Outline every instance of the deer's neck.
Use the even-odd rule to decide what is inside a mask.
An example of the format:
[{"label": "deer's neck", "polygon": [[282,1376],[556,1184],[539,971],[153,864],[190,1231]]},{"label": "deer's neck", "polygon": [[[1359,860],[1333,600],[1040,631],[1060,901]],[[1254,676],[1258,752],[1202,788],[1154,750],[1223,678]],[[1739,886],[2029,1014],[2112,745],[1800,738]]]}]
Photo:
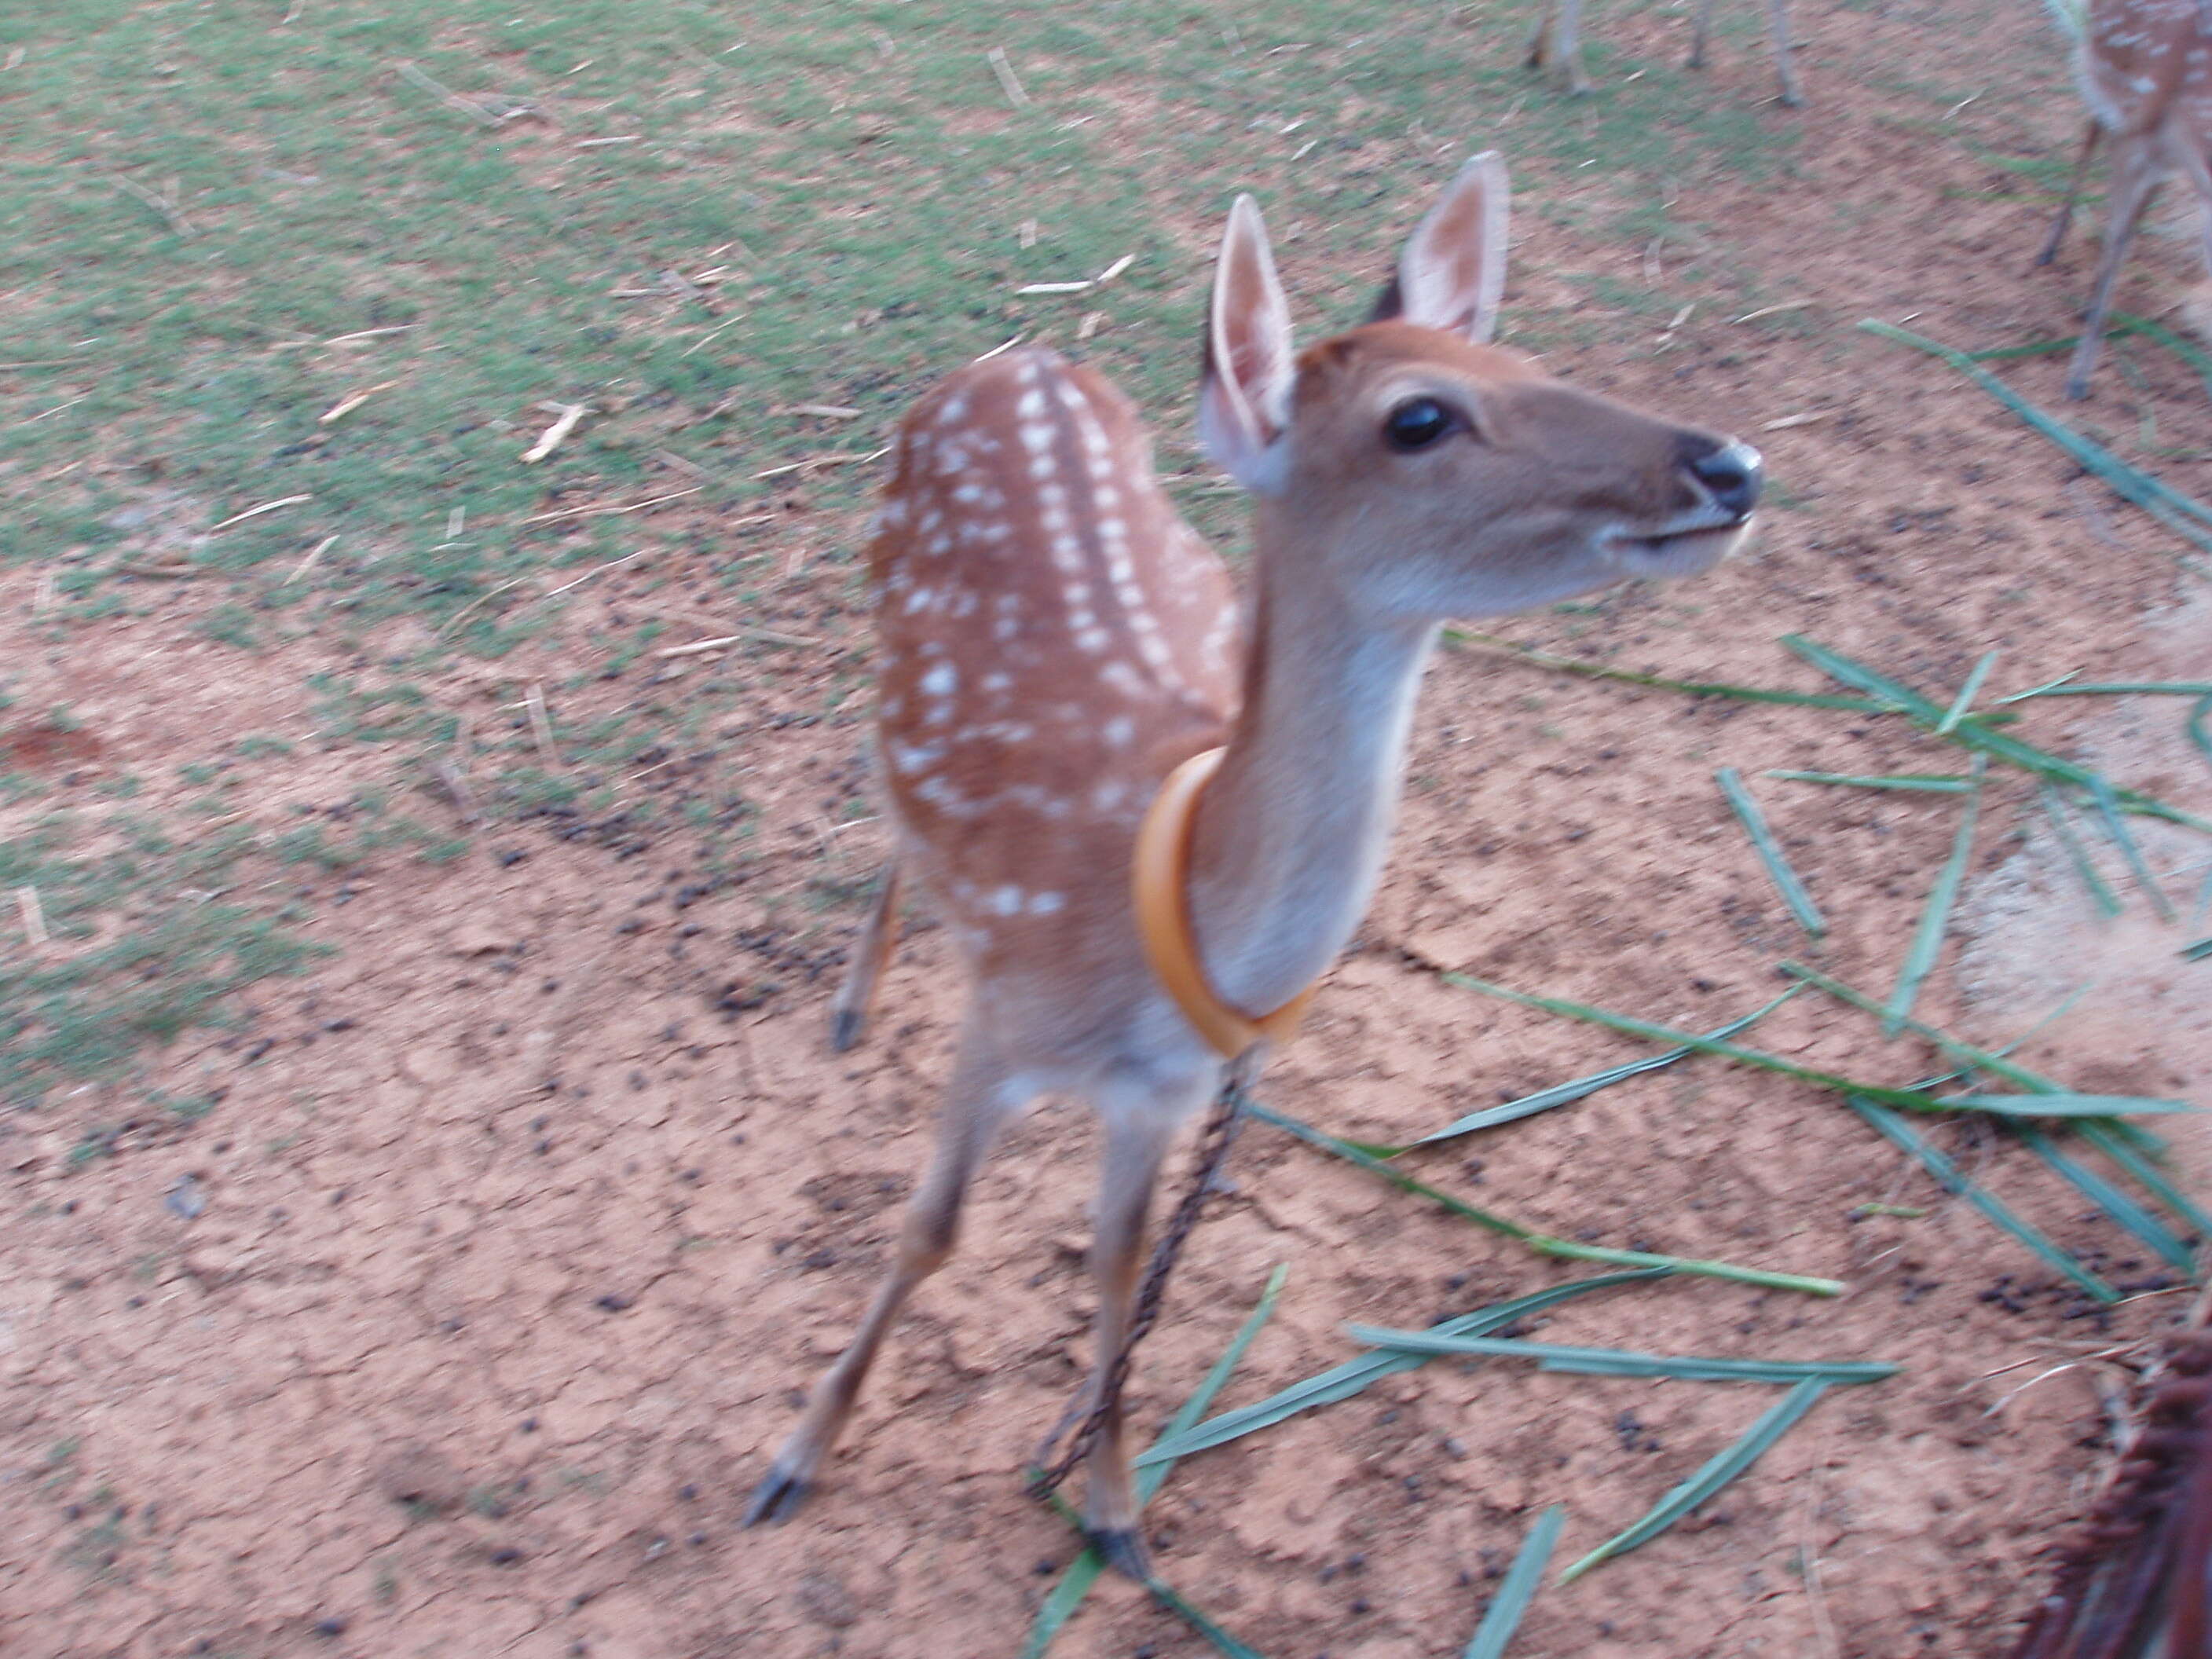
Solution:
[{"label": "deer's neck", "polygon": [[1242,707],[1218,770],[1203,793],[1194,819],[1189,898],[1198,951],[1218,995],[1254,1016],[1284,1004],[1327,969],[1357,929],[1378,878],[1398,796],[1411,714],[1436,627],[1427,623],[1377,623],[1349,595],[1317,585],[1310,574],[1318,563],[1273,549],[1263,520],[1254,631]]}]

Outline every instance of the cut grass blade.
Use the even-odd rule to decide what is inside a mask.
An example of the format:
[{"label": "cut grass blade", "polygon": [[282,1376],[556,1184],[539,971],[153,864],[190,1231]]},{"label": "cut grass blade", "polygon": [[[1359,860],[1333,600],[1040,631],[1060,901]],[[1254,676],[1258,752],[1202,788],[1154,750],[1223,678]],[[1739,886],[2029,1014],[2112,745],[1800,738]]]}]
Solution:
[{"label": "cut grass blade", "polygon": [[1784,1361],[1692,1356],[1662,1356],[1629,1351],[1534,1342],[1505,1338],[1408,1331],[1348,1322],[1344,1328],[1352,1339],[1379,1348],[1431,1355],[1471,1355],[1534,1359],[1548,1370],[1594,1375],[1685,1380],[1791,1383],[1811,1378],[1841,1383],[1869,1383],[1896,1376],[1900,1367],[1888,1363],[1853,1361]]},{"label": "cut grass blade", "polygon": [[[1146,1587],[1157,1601],[1192,1626],[1216,1650],[1232,1659],[1263,1659],[1261,1655],[1222,1628],[1158,1576],[1146,1579]],[[1079,1516],[1058,1492],[1051,1492],[1046,1498],[1047,1505],[1079,1533],[1083,1529]]]},{"label": "cut grass blade", "polygon": [[2127,313],[2116,313],[2108,314],[2107,326],[2121,328],[2124,332],[2140,334],[2155,342],[2185,362],[2206,381],[2208,390],[2212,390],[2212,356],[2196,345],[2154,321]]},{"label": "cut grass blade", "polygon": [[1808,1378],[1800,1382],[1757,1419],[1741,1437],[1668,1492],[1646,1516],[1565,1570],[1559,1581],[1563,1585],[1605,1561],[1646,1543],[1705,1503],[1751,1467],[1811,1409],[1830,1386],[1823,1379]]},{"label": "cut grass blade", "polygon": [[1770,878],[1801,926],[1816,940],[1825,934],[1827,925],[1771,834],[1762,812],[1734,768],[1721,768],[1715,773],[1716,780],[1765,867]]},{"label": "cut grass blade", "polygon": [[[1715,1054],[1844,1095],[1863,1097],[1900,1109],[1939,1114],[1978,1110],[2039,1115],[2194,1111],[2187,1103],[2126,1097],[2085,1096],[2062,1091],[2048,1091],[2032,1103],[2018,1097],[1981,1095],[1943,1098],[1920,1090],[1872,1085],[1794,1064],[1771,1054],[1727,1041],[1705,1037],[1582,1004],[1518,992],[1456,972],[1439,975],[1445,982],[1558,1014],[1596,1024],[1631,1035]],[[1790,971],[1820,985],[1826,978],[1792,964],[1784,964]]]},{"label": "cut grass blade", "polygon": [[1448,628],[1443,636],[1451,643],[1477,646],[1498,652],[1535,666],[1591,678],[1700,696],[1713,696],[1746,701],[1878,714],[1892,712],[1887,706],[1863,697],[1798,692],[1722,683],[1686,682],[1620,669],[1582,659],[1562,657],[1493,636]]},{"label": "cut grass blade", "polygon": [[1545,1510],[1530,1528],[1463,1655],[1463,1659],[1502,1659],[1540,1582],[1565,1519],[1565,1506],[1555,1503]]},{"label": "cut grass blade", "polygon": [[1884,1036],[1894,1037],[1909,1014],[1921,987],[1941,951],[1950,915],[1970,857],[1981,803],[1981,786],[1986,769],[1986,757],[1978,754],[1974,757],[1973,792],[1969,794],[1950,854],[1930,890],[1892,995],[1884,1020]]},{"label": "cut grass blade", "polygon": [[1336,1154],[1407,1192],[1421,1196],[1486,1229],[1513,1238],[1540,1255],[1626,1267],[1665,1268],[1685,1273],[1823,1296],[1839,1295],[1846,1287],[1841,1282],[1738,1266],[1733,1263],[1594,1246],[1546,1234],[1473,1205],[1411,1177],[1358,1147],[1254,1102],[1248,1105],[1249,1114],[1320,1148]]},{"label": "cut grass blade", "polygon": [[2179,1189],[2151,1158],[2118,1132],[2119,1126],[2094,1120],[2079,1126],[2081,1134],[2191,1228],[2200,1241],[2212,1239],[2212,1217]]},{"label": "cut grass blade", "polygon": [[2124,907],[2094,863],[2074,827],[2063,793],[2051,783],[2044,780],[2039,788],[2039,801],[2068,855],[2072,868],[2101,914],[2109,917],[2120,915]]},{"label": "cut grass blade", "polygon": [[1936,735],[1948,735],[1967,713],[1997,658],[1998,653],[1993,649],[1984,655],[1971,672],[1954,700],[1936,728]]},{"label": "cut grass blade", "polygon": [[[1278,1265],[1273,1271],[1250,1314],[1196,1389],[1163,1431],[1155,1447],[1187,1432],[1201,1419],[1271,1314],[1287,1274],[1287,1265]],[[1066,1620],[1074,1613],[1105,1566],[1103,1559],[1087,1544],[1060,1579],[1041,1608],[1022,1652],[1022,1659],[1040,1659]],[[1136,1477],[1136,1494],[1139,1509],[1148,1503],[1173,1469],[1175,1460],[1171,1455],[1141,1468]]]},{"label": "cut grass blade", "polygon": [[[2137,1097],[2115,1097],[2078,1093],[1998,1054],[1969,1043],[1908,1014],[1898,1017],[1898,1026],[1932,1042],[1953,1058],[2016,1084],[2029,1093],[2022,1096],[1974,1095],[1943,1102],[1948,1107],[1972,1103],[1976,1109],[2014,1116],[2109,1117],[2123,1114],[2193,1113],[2200,1109],[2184,1101]],[[1780,970],[1862,1012],[1887,1018],[1887,1007],[1832,975],[1787,959],[1779,965]]]},{"label": "cut grass blade", "polygon": [[[2092,1115],[2081,1116],[2073,1126],[2085,1140],[2100,1150],[2203,1237],[2212,1238],[2212,1218],[2181,1193],[2130,1139],[2141,1132],[2117,1119]],[[2058,1084],[1998,1053],[1981,1049],[1925,1023],[1908,1018],[1903,1025],[1966,1066],[2006,1078],[2041,1099],[2087,1099],[2069,1093]],[[1783,970],[1865,1012],[1881,1012],[1873,1000],[1837,980],[1801,964],[1784,962]],[[2075,1000],[2069,997],[2060,1012]]]},{"label": "cut grass blade", "polygon": [[1966,1200],[1997,1226],[2009,1233],[2038,1256],[2101,1303],[2109,1304],[2119,1301],[2118,1294],[2063,1249],[1984,1188],[1960,1175],[1947,1155],[1929,1146],[1899,1115],[1875,1102],[1853,1097],[1850,1103],[1880,1133],[1916,1158],[1947,1190]]},{"label": "cut grass blade", "polygon": [[[2142,335],[2168,349],[2202,374],[2212,374],[2212,357],[2154,321],[2116,311],[2108,313],[2106,330],[2107,337]],[[2079,335],[1981,350],[1963,354],[1976,363],[2070,352],[2079,345]],[[2077,22],[2083,9],[2068,0],[2051,0],[2054,14],[2063,10],[2075,21],[2068,25],[2069,33],[2078,40],[2081,31]]]},{"label": "cut grass blade", "polygon": [[1952,348],[1876,319],[1863,319],[1858,328],[1944,360],[2001,402],[2018,417],[2122,495],[2134,502],[2202,550],[2212,552],[2212,538],[2203,526],[2212,526],[2212,509],[2126,463],[2022,398],[1996,377]]},{"label": "cut grass blade", "polygon": [[[1164,1433],[1153,1446],[1133,1461],[1142,1469],[1237,1439],[1311,1408],[1350,1397],[1386,1376],[1416,1369],[1426,1362],[1425,1357],[1401,1353],[1365,1355],[1286,1387],[1265,1400],[1226,1413],[1207,1423]],[[1431,1328],[1434,1334],[1482,1335],[1589,1291],[1668,1277],[1662,1270],[1646,1270],[1602,1274],[1570,1282],[1444,1320]]]},{"label": "cut grass blade", "polygon": [[2133,1097],[2119,1097],[2068,1091],[2051,1094],[2020,1095],[1976,1094],[1942,1097],[1947,1107],[1982,1111],[2008,1118],[2112,1118],[2124,1114],[2194,1114],[2203,1109],[2184,1102]]},{"label": "cut grass blade", "polygon": [[[1401,1147],[1360,1142],[1346,1142],[1374,1156],[1386,1158],[1534,1115],[1580,1099],[1614,1084],[1674,1063],[1696,1051],[1680,1047],[1662,1054],[1609,1068],[1462,1117],[1443,1128]],[[1704,1035],[1711,1040],[1724,1040],[1748,1029],[1789,1000],[1793,992],[1786,992],[1752,1012]]]},{"label": "cut grass blade", "polygon": [[2212,957],[2212,936],[2184,945],[2179,953],[2185,961],[2195,962]]},{"label": "cut grass blade", "polygon": [[2194,1258],[2191,1249],[2152,1213],[2098,1173],[2065,1155],[2044,1132],[2032,1125],[2022,1125],[2017,1132],[2045,1164],[2106,1212],[2119,1225],[2173,1267],[2193,1277]]},{"label": "cut grass blade", "polygon": [[[1793,634],[1782,636],[1781,644],[1840,682],[1875,696],[1931,732],[1944,712],[1918,691],[1804,636]],[[2100,775],[2093,769],[2051,754],[1996,730],[1984,716],[1963,718],[1944,738],[2048,780],[2089,790]],[[2130,812],[2162,818],[2211,834],[2211,822],[2136,791],[2112,787],[2116,803]]]},{"label": "cut grass blade", "polygon": [[1764,774],[1768,778],[1873,788],[1951,793],[1967,793],[1975,787],[1968,778],[1954,775],[1911,774],[1885,775],[1860,775],[1771,769]]},{"label": "cut grass blade", "polygon": [[2062,681],[2054,682],[1998,699],[2000,706],[2047,696],[2101,695],[2170,695],[2212,696],[2212,682],[2118,682],[2089,683]]},{"label": "cut grass blade", "polygon": [[2212,717],[2212,690],[2194,705],[2185,722],[2185,729],[2190,739],[2209,763],[2212,763],[2212,730],[2208,730],[2208,719]]},{"label": "cut grass blade", "polygon": [[2174,910],[2157,881],[2138,845],[2121,817],[2110,783],[2100,775],[2095,775],[2090,787],[2090,794],[2102,827],[2121,852],[2136,886],[2148,896],[2161,919],[2170,923],[2177,920]]},{"label": "cut grass blade", "polygon": [[1261,1659],[1260,1655],[1216,1624],[1164,1581],[1153,1577],[1146,1586],[1157,1601],[1186,1621],[1218,1651],[1232,1659]]}]

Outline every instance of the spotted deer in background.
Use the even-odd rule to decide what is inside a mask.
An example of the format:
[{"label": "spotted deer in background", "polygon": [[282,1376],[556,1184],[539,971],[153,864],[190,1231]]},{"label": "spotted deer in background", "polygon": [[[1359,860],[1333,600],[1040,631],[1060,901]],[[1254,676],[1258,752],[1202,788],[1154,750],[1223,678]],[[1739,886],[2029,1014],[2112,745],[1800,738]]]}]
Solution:
[{"label": "spotted deer in background", "polygon": [[[944,912],[972,982],[933,1161],[912,1197],[893,1261],[848,1346],[822,1377],[751,1502],[751,1522],[794,1510],[842,1429],[882,1338],[907,1297],[950,1254],[968,1184],[1001,1125],[1043,1093],[1082,1096],[1101,1114],[1105,1139],[1095,1242],[1097,1364],[1108,1367],[1122,1346],[1152,1190],[1176,1127],[1217,1091],[1225,1062],[1150,969],[1133,915],[1130,865],[1139,823],[1171,769],[1214,744],[1224,749],[1189,821],[1187,915],[1210,992],[1231,1010],[1279,1010],[1325,969],[1359,923],[1382,863],[1420,674],[1443,620],[1547,604],[1630,577],[1686,574],[1708,568],[1742,538],[1760,485],[1757,452],[1557,382],[1529,359],[1489,344],[1506,264],[1507,184],[1492,154],[1470,161],[1412,236],[1373,321],[1297,354],[1258,208],[1241,197],[1231,210],[1215,273],[1199,415],[1206,451],[1256,501],[1253,595],[1241,610],[1227,568],[1179,518],[1156,477],[1138,410],[1100,375],[1040,348],[980,360],[947,378],[907,416],[871,559],[880,647],[880,749],[896,846],[834,1018],[838,1046],[854,1041],[895,928],[902,879],[918,881]],[[1085,1524],[1108,1559],[1139,1576],[1146,1570],[1118,1407],[1108,1405],[1090,1453]]]},{"label": "spotted deer in background", "polygon": [[2069,398],[2083,398],[2097,358],[2118,276],[2143,213],[2166,179],[2178,173],[2188,179],[2197,198],[2207,268],[2212,270],[2212,0],[2092,0],[2075,53],[2076,79],[2091,113],[2069,186],[2037,264],[2051,263],[2063,240],[2092,157],[2102,136],[2111,137],[2111,180],[2104,245],[2085,321],[2065,384]]}]

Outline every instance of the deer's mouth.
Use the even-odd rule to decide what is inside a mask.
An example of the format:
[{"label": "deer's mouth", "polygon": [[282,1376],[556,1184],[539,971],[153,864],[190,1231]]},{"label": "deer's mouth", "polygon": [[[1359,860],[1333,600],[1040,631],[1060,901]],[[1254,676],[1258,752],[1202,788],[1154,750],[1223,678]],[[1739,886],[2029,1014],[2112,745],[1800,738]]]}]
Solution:
[{"label": "deer's mouth", "polygon": [[1617,526],[1601,532],[1598,540],[1601,553],[1626,575],[1682,577],[1699,573],[1723,560],[1746,537],[1751,520],[1749,514],[1740,515],[1716,504],[1705,504],[1648,527]]}]

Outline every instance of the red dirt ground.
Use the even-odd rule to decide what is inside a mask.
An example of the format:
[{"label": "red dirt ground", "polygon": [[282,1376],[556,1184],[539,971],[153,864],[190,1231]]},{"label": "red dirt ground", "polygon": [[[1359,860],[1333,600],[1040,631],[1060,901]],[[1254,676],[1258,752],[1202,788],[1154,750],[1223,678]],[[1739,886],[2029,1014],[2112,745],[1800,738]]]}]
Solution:
[{"label": "red dirt ground", "polygon": [[[132,1109],[94,1090],[0,1127],[0,1650],[13,1655],[987,1656],[1014,1652],[1071,1540],[1017,1479],[1086,1363],[1089,1125],[1057,1109],[1019,1125],[978,1185],[962,1254],[917,1299],[812,1505],[781,1529],[738,1530],[744,1495],[871,1285],[924,1149],[959,999],[944,936],[918,926],[887,979],[871,1045],[837,1060],[820,1043],[825,1004],[859,912],[804,902],[808,880],[865,877],[882,830],[839,818],[866,777],[861,725],[818,720],[830,655],[761,648],[637,669],[598,695],[679,703],[687,682],[722,674],[746,688],[745,711],[634,786],[676,803],[720,780],[760,807],[749,880],[705,892],[690,840],[557,819],[481,833],[465,860],[302,878],[335,957],[249,993],[240,1029],[179,1039],[153,1080],[222,1100],[197,1122],[134,1122],[80,1167],[70,1150]],[[1577,1301],[1541,1324],[1547,1339],[1683,1352],[1895,1358],[1896,1381],[1841,1391],[1696,1520],[1536,1603],[1514,1651],[1530,1659],[1998,1655],[2036,1590],[2035,1554],[2096,1477],[2130,1358],[2187,1298],[2153,1293],[2100,1316],[1825,1096],[1699,1061],[1414,1160],[1439,1185],[1561,1234],[1846,1279],[1834,1303],[1686,1279]],[[1762,769],[1947,769],[1955,760],[1881,721],[1567,680],[1472,650],[1443,653],[1430,677],[1387,890],[1264,1092],[1276,1107],[1350,1135],[1388,1140],[1642,1051],[1633,1043],[1445,986],[1441,967],[1703,1029],[1758,1004],[1803,943],[1710,780],[1738,765],[1835,926],[1819,961],[1884,993],[1956,822],[1953,802],[1763,781]],[[1751,553],[1702,581],[1512,625],[1524,641],[1677,677],[1823,688],[1772,642],[1795,629],[1932,690],[2002,649],[1995,691],[2055,678],[2203,678],[2212,647],[2164,538],[1944,368],[1835,326],[1767,332],[1701,318],[1669,353],[1583,353],[1577,379],[1760,441],[1789,491]],[[1149,1513],[1160,1569],[1203,1608],[1275,1659],[1455,1655],[1533,1516],[1564,1501],[1571,1556],[1620,1528],[1747,1424],[1770,1391],[1436,1364],[1184,1465]],[[1872,313],[1968,345],[2064,332],[2089,254],[2027,275],[2041,220],[2013,178],[1857,106],[1849,88],[1917,60],[1916,21],[1837,9],[1810,18],[1803,155],[1810,181],[1778,192],[1730,185],[1698,216],[1742,229],[1739,256],[1834,324]],[[1289,1287],[1224,1403],[1243,1403],[1352,1354],[1343,1321],[1412,1326],[1569,1275],[1260,1127],[1187,1258],[1134,1383],[1140,1419],[1164,1416],[1217,1354],[1277,1261]],[[333,659],[307,643],[252,656],[191,634],[208,594],[141,583],[132,614],[52,639],[31,624],[32,572],[0,594],[0,644],[24,711],[66,702],[84,736],[10,731],[91,822],[103,769],[158,777],[250,732],[294,741],[241,791],[252,820],[276,828],[385,775],[378,750],[318,740],[301,680]],[[1977,1041],[2008,1040],[2087,979],[2096,988],[2023,1054],[2085,1089],[2208,1097],[2207,975],[2139,915],[2102,927],[2054,862],[2023,784],[1995,783],[1966,906],[1967,949],[1929,982],[1922,1012]],[[2160,703],[2038,702],[2023,730],[2203,813],[2212,786]],[[516,685],[574,674],[607,614],[682,601],[682,574],[653,592],[620,572],[566,629],[440,687],[442,705],[503,723]],[[1954,1152],[2070,1248],[2136,1285],[2156,1273],[2016,1146],[1954,1134]],[[1804,1062],[1892,1080],[1933,1067],[1856,1017],[1805,997],[1762,1026],[1759,1042]],[[1071,1656],[1199,1653],[1200,1638],[1120,1582],[1103,1583],[1055,1650]],[[2204,395],[2179,367],[2147,361],[2148,386],[2107,368],[2090,410],[2110,429],[2201,430]],[[1559,297],[1565,272],[1632,270],[1640,254],[1524,214],[1516,294]],[[865,648],[842,572],[807,566],[761,624]],[[2153,242],[2123,301],[2154,313],[2185,277],[2185,251]],[[769,533],[793,548],[848,541],[857,527],[797,514]],[[1747,49],[1711,95],[1763,96],[1765,64]],[[2060,360],[2033,360],[2008,378],[2055,407]],[[2180,1131],[2178,1164],[2204,1191],[2212,1138]],[[2181,839],[2146,843],[2171,866],[2205,855]],[[1928,1212],[1855,1221],[1870,1200]],[[2052,154],[2075,116],[2053,99]]]}]

